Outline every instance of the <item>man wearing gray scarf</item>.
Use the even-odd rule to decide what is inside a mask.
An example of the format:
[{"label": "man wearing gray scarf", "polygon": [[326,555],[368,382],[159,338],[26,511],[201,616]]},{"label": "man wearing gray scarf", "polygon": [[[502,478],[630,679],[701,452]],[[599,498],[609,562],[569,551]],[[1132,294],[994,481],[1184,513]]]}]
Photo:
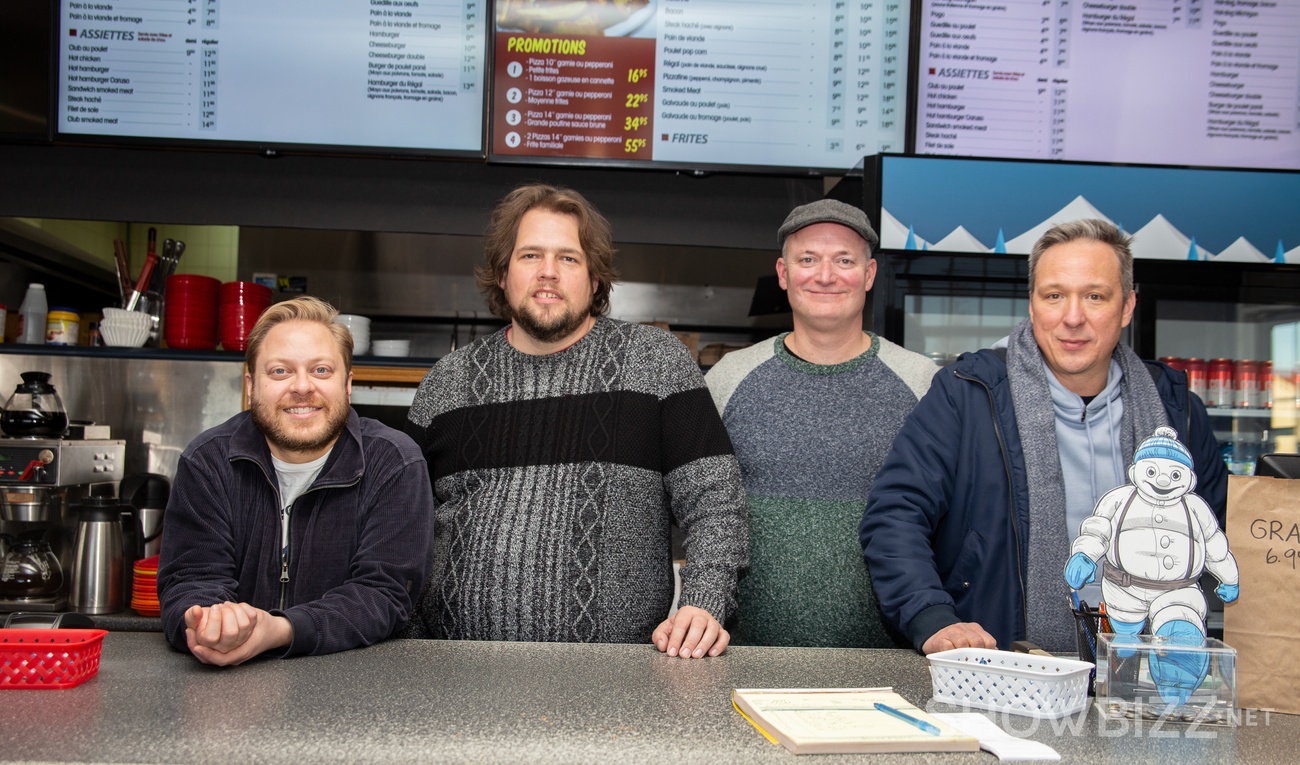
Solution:
[{"label": "man wearing gray scarf", "polygon": [[1172,426],[1193,455],[1200,493],[1222,521],[1226,497],[1226,471],[1201,400],[1189,392],[1185,375],[1157,362],[1143,362],[1119,339],[1132,317],[1135,301],[1129,237],[1105,220],[1081,220],[1054,226],[1038,240],[1029,258],[1030,316],[993,348],[965,354],[938,375],[901,430],[872,488],[860,528],[860,539],[883,612],[923,653],[962,647],[1009,647],[1012,641],[1027,639],[1052,652],[1077,649],[1063,568],[1078,527],[1104,493],[1123,482],[1137,444],[1162,425]]}]

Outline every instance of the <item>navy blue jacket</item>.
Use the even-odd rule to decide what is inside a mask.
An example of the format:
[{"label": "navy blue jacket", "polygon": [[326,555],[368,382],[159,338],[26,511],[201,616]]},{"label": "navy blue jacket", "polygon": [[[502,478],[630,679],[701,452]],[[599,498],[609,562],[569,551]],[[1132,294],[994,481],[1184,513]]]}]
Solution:
[{"label": "navy blue jacket", "polygon": [[291,513],[288,582],[281,582],[281,531],[278,484],[266,439],[246,411],[198,436],[182,454],[166,512],[158,582],[164,631],[172,646],[187,651],[183,613],[191,606],[242,601],[290,620],[294,637],[284,655],[323,654],[378,642],[394,634],[409,621],[413,593],[418,593],[429,573],[433,502],[425,459],[409,436],[350,411],[346,425],[316,480],[294,503]]},{"label": "navy blue jacket", "polygon": [[[963,354],[955,363],[936,374],[931,387],[906,420],[872,487],[860,527],[860,539],[876,593],[886,617],[911,640],[918,651],[934,633],[956,622],[976,622],[996,638],[1002,650],[1026,636],[1025,587],[1029,509],[1025,464],[1017,428],[1004,356],[993,350]],[[1158,362],[1147,362],[1170,422],[1192,454],[1198,479],[1196,493],[1206,500],[1223,524],[1228,474],[1201,400],[1188,392],[1185,374]],[[1061,550],[1062,569],[1070,551]]]}]

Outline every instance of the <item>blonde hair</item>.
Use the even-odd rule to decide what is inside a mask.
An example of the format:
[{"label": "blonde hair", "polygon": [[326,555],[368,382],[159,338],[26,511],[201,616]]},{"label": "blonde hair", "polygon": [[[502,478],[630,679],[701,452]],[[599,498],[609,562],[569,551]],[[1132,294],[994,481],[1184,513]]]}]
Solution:
[{"label": "blonde hair", "polygon": [[270,330],[287,321],[304,321],[318,323],[327,327],[334,339],[343,358],[346,372],[352,370],[353,338],[349,329],[335,321],[339,312],[329,303],[311,296],[303,296],[275,304],[263,312],[248,335],[246,350],[246,363],[250,370],[254,368],[260,348]]}]

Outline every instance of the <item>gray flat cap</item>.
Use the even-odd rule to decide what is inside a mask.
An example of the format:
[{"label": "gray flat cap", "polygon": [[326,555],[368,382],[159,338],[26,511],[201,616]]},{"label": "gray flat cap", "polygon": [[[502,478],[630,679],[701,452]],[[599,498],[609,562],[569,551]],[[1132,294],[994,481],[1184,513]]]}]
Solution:
[{"label": "gray flat cap", "polygon": [[778,244],[783,248],[786,240],[790,235],[810,225],[826,222],[837,223],[853,230],[869,243],[869,252],[874,252],[880,241],[878,236],[871,226],[863,210],[840,201],[831,199],[823,199],[794,208],[778,230]]}]

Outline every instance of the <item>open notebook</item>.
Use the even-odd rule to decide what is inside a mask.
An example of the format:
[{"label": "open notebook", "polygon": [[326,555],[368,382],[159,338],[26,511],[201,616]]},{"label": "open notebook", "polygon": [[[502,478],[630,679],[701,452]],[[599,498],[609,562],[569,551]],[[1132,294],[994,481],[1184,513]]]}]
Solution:
[{"label": "open notebook", "polygon": [[732,698],[734,707],[768,739],[784,746],[793,753],[844,753],[977,751],[980,747],[978,740],[929,715],[889,688],[859,688],[855,689],[734,689]]}]

